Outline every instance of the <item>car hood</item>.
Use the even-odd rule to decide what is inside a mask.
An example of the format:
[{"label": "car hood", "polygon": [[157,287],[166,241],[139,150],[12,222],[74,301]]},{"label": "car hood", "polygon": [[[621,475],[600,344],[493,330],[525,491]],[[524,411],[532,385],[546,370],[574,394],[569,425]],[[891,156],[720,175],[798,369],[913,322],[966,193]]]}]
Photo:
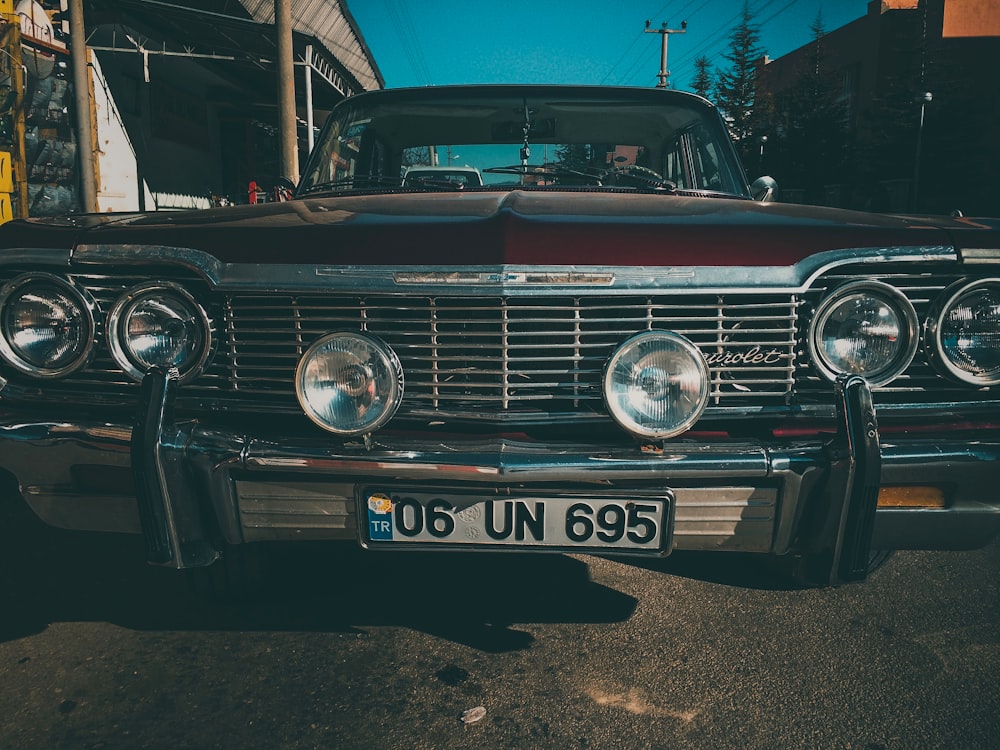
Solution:
[{"label": "car hood", "polygon": [[606,192],[514,191],[451,193],[398,193],[298,199],[288,202],[195,211],[92,215],[11,222],[0,231],[0,239],[5,247],[65,247],[95,245],[183,247],[207,252],[224,262],[371,265],[568,264],[583,265],[790,265],[813,253],[839,249],[904,246],[938,247],[943,246],[1000,247],[1000,228],[996,221],[889,216],[787,204],[663,194],[610,194]]}]

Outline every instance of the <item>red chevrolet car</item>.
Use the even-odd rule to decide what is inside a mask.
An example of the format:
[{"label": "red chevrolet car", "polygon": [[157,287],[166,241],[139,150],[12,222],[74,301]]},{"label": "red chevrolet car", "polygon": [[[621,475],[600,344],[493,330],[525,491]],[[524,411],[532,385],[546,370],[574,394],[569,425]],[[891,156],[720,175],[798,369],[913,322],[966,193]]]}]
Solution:
[{"label": "red chevrolet car", "polygon": [[[786,559],[804,580],[826,584],[864,578],[884,550],[983,546],[1000,528],[1000,222],[992,219],[899,217],[781,204],[767,179],[750,188],[717,109],[700,97],[673,91],[591,87],[466,86],[368,92],[342,102],[329,119],[291,202],[178,213],[95,215],[11,222],[0,229],[0,470],[16,477],[24,501],[43,521],[62,528],[142,534],[149,562],[183,568],[224,564],[246,546],[280,540],[349,540],[370,550],[544,550],[660,556],[675,549],[754,552]],[[420,168],[476,170],[483,182],[402,178]]]}]

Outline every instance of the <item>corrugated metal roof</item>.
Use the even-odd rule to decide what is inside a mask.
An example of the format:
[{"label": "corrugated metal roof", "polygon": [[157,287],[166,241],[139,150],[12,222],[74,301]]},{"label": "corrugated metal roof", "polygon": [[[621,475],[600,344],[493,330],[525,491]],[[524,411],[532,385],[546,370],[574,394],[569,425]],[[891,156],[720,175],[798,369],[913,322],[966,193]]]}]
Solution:
[{"label": "corrugated metal roof", "polygon": [[[297,31],[313,35],[328,48],[358,81],[365,90],[384,88],[384,80],[344,0],[291,0],[292,26]],[[256,22],[274,24],[274,0],[239,0]]]}]

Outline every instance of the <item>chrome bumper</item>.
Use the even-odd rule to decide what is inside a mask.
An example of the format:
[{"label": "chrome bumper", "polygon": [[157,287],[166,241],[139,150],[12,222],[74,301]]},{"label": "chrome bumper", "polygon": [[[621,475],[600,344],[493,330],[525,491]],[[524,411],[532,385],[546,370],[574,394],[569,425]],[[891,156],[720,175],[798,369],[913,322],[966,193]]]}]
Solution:
[{"label": "chrome bumper", "polygon": [[[469,442],[392,439],[390,443],[335,447],[303,437],[278,438],[241,434],[172,419],[171,408],[176,382],[170,373],[154,371],[144,381],[137,425],[21,421],[0,409],[0,466],[18,477],[25,500],[41,518],[52,525],[81,529],[142,532],[150,562],[182,568],[208,565],[217,558],[219,545],[273,539],[357,539],[355,487],[363,483],[444,485],[481,492],[615,492],[669,488],[676,498],[674,548],[739,550],[808,556],[830,581],[858,579],[866,574],[870,550],[909,548],[954,549],[981,546],[1000,531],[1000,439],[947,441],[930,438],[881,443],[867,383],[861,378],[846,378],[837,384],[839,428],[828,440],[794,444],[669,442],[660,449],[573,444],[553,445],[503,439]],[[949,484],[950,505],[940,510],[875,508],[880,485]],[[111,489],[80,482],[81,474],[115,476],[125,480]]]}]

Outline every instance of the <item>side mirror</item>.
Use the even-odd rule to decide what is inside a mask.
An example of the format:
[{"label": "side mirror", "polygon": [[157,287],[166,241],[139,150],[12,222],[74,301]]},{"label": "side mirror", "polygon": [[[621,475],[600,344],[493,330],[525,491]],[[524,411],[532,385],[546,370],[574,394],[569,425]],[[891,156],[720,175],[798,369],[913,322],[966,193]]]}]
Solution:
[{"label": "side mirror", "polygon": [[751,193],[754,200],[761,202],[771,202],[776,200],[778,186],[776,181],[771,176],[763,176],[756,179],[751,185]]}]

